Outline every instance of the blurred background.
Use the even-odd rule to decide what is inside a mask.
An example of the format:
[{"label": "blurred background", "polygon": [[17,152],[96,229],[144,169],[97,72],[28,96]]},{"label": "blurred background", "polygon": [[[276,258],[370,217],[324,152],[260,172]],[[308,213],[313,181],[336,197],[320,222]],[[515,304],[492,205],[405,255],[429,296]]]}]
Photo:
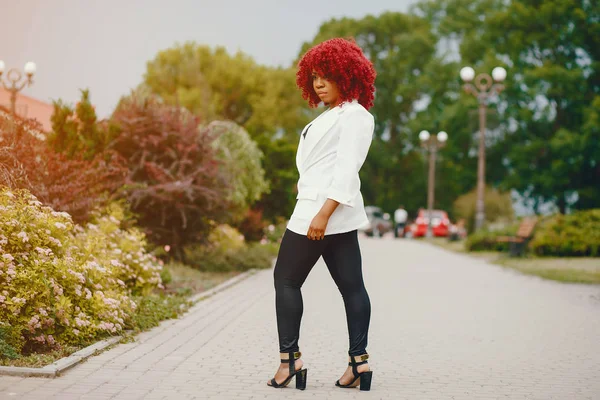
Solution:
[{"label": "blurred background", "polygon": [[[597,1],[463,0],[402,1],[398,0],[344,1],[172,1],[168,4],[154,0],[119,2],[2,0],[0,116],[0,183],[5,206],[32,207],[29,194],[64,217],[76,226],[98,226],[104,215],[119,221],[116,226],[106,228],[107,239],[116,232],[136,232],[149,256],[169,265],[149,290],[178,279],[197,290],[188,268],[206,273],[236,273],[249,268],[269,268],[296,198],[295,152],[302,127],[324,109],[309,110],[295,85],[295,65],[308,48],[332,37],[354,38],[377,69],[374,140],[361,174],[363,196],[371,223],[363,229],[365,235],[398,240],[422,238],[459,251],[484,251],[552,258],[552,271],[562,268],[555,258],[575,257],[586,265],[578,272],[558,273],[566,280],[600,283],[600,5]],[[128,282],[137,290],[144,285],[134,273]],[[29,224],[25,211],[9,217]]]}]

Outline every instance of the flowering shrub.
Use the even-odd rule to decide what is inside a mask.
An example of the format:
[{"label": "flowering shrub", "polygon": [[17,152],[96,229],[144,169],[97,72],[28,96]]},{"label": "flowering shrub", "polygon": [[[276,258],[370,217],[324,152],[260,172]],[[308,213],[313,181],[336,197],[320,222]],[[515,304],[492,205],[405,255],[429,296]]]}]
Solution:
[{"label": "flowering shrub", "polygon": [[131,293],[144,293],[160,285],[160,267],[144,250],[144,236],[134,229],[124,230],[119,228],[123,210],[115,205],[109,207],[106,213],[94,215],[93,223],[89,223],[85,228],[74,224],[69,214],[55,211],[42,205],[35,197],[25,190],[11,190],[0,186],[0,318],[5,330],[13,332],[3,340],[19,352],[34,350],[39,347],[51,347],[63,343],[81,343],[122,331],[137,306],[130,298]]},{"label": "flowering shrub", "polygon": [[103,265],[109,266],[113,274],[109,279],[114,284],[127,288],[129,293],[136,295],[146,295],[155,287],[162,287],[160,274],[163,262],[145,251],[146,243],[145,235],[137,229],[122,230],[120,226],[125,217],[123,208],[116,203],[112,203],[101,213],[97,212],[93,213],[92,222],[88,223],[85,230],[80,228],[76,229],[75,242],[76,246],[84,251],[84,257],[89,257],[91,261]]}]

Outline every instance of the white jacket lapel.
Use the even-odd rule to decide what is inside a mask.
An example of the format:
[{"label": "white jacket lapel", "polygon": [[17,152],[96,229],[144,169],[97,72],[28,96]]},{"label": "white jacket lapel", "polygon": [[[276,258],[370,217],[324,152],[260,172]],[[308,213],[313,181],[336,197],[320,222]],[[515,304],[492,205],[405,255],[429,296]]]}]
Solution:
[{"label": "white jacket lapel", "polygon": [[328,112],[313,123],[308,125],[302,133],[300,140],[300,143],[297,156],[297,162],[299,169],[303,165],[320,141],[325,135],[334,125],[337,121],[342,110],[339,106]]}]

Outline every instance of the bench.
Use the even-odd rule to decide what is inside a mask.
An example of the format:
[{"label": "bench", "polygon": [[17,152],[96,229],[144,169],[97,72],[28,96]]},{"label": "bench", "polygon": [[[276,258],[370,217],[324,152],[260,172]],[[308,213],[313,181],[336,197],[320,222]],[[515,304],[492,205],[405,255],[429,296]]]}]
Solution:
[{"label": "bench", "polygon": [[501,236],[496,239],[498,243],[499,242],[509,243],[510,256],[522,256],[530,239],[532,238],[534,229],[537,223],[537,218],[533,217],[527,217],[522,220],[519,226],[515,236]]}]

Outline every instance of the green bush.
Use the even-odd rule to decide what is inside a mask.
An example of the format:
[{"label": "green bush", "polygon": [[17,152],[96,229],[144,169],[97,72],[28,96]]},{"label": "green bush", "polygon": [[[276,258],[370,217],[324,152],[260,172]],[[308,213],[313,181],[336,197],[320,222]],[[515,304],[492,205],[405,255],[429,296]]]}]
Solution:
[{"label": "green bush", "polygon": [[11,359],[15,359],[19,357],[19,355],[16,350],[15,347],[8,343],[14,343],[19,341],[17,336],[12,338],[10,336],[15,336],[11,327],[0,322],[0,359],[5,358]]},{"label": "green bush", "polygon": [[144,250],[144,237],[137,229],[120,230],[120,218],[124,212],[116,205],[109,207],[104,214],[96,213],[91,223],[84,227],[75,225],[69,214],[55,211],[42,205],[35,197],[25,190],[12,191],[0,186],[0,320],[14,333],[2,339],[20,353],[26,347],[29,351],[61,345],[82,343],[122,331],[136,308],[130,295],[147,293],[153,288],[161,286],[160,275],[161,264]]},{"label": "green bush", "polygon": [[497,242],[497,238],[501,236],[511,236],[515,234],[518,228],[518,224],[502,229],[493,231],[483,229],[468,236],[465,242],[465,249],[469,251],[498,251],[503,252],[508,250],[509,243],[505,242]]},{"label": "green bush", "polygon": [[261,164],[263,154],[256,143],[244,128],[231,121],[213,121],[209,125],[216,137],[213,146],[217,150],[216,157],[220,163],[219,170],[226,175],[228,184],[226,199],[230,205],[229,211],[232,223],[238,223],[242,221],[249,207],[261,198],[262,194],[268,192],[269,185],[265,178],[265,172]]},{"label": "green bush", "polygon": [[236,229],[226,225],[219,225],[210,235],[208,245],[195,245],[186,247],[185,251],[185,257],[187,264],[202,271],[213,272],[245,271],[249,269],[257,268],[258,269],[271,267],[273,256],[273,247],[265,244],[253,243],[250,245],[244,244],[243,237]]},{"label": "green bush", "polygon": [[589,256],[596,257],[600,256],[600,209],[595,209],[591,210],[576,212],[570,215],[554,215],[541,221],[536,230],[535,236],[529,245],[531,250],[536,254],[542,256],[551,256],[572,257]]}]

